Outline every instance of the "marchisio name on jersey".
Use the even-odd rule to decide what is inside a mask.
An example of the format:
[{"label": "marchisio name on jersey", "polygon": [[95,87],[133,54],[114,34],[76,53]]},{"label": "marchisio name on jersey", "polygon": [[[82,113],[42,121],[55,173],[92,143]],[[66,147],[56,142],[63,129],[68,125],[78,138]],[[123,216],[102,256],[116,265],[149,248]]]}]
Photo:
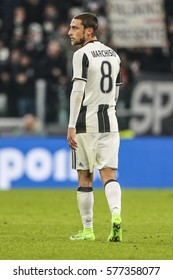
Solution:
[{"label": "marchisio name on jersey", "polygon": [[111,50],[94,50],[96,51],[91,51],[92,56],[95,57],[105,57],[116,56],[116,55],[115,51]]}]

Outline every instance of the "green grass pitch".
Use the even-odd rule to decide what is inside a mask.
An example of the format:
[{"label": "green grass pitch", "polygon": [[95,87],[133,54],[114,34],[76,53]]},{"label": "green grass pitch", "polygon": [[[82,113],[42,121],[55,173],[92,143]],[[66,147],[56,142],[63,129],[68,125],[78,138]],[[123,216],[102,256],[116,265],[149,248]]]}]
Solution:
[{"label": "green grass pitch", "polygon": [[67,189],[61,190],[52,189],[48,190],[13,190],[0,192],[0,259],[5,260],[98,260],[138,260],[142,259],[147,260],[173,260],[173,190],[132,190],[122,189],[122,196],[123,243],[110,243],[106,241],[110,230],[110,215],[103,189],[96,189],[94,192],[95,197],[94,218],[94,228],[96,237],[96,241],[92,242],[86,241],[70,241],[69,236],[78,232],[81,228],[81,223],[76,202],[76,189]]}]

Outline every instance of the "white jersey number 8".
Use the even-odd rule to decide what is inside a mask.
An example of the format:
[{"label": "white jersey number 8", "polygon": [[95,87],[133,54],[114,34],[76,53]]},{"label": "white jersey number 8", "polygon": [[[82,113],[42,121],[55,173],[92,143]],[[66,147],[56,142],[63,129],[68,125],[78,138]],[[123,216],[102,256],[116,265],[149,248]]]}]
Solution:
[{"label": "white jersey number 8", "polygon": [[102,75],[100,83],[100,87],[102,92],[106,94],[109,93],[112,89],[113,83],[111,75],[112,73],[112,69],[111,64],[107,61],[103,61],[101,65],[101,73]]}]

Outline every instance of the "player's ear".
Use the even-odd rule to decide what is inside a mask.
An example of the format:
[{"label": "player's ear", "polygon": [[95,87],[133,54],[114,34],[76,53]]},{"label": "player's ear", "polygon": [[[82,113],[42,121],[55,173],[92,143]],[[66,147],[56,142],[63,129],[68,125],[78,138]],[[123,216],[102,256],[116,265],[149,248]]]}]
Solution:
[{"label": "player's ear", "polygon": [[86,27],[86,34],[88,35],[92,35],[94,30],[93,29],[92,27],[88,27],[87,29]]}]

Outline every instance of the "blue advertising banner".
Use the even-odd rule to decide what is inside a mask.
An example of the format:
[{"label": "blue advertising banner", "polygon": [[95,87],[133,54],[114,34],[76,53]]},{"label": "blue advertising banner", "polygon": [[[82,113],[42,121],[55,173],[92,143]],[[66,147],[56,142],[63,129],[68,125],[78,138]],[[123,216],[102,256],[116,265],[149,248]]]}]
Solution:
[{"label": "blue advertising banner", "polygon": [[139,137],[131,140],[121,140],[121,144],[119,158],[119,180],[122,186],[129,187],[139,188],[143,187],[148,188],[168,188],[173,187],[173,138],[165,137],[152,137],[154,138],[146,137]]},{"label": "blue advertising banner", "polygon": [[[32,138],[20,137],[22,138],[0,138],[0,189],[21,188],[62,188],[77,187],[77,180],[76,171],[71,169],[70,150],[65,137],[51,138],[44,138],[40,137]],[[138,137],[140,138],[128,139],[122,139],[121,141],[119,159],[118,179],[122,187],[131,188],[166,188],[173,187],[173,138],[159,138]],[[95,173],[94,187],[98,187],[102,186],[99,176],[99,172],[97,170]]]}]

